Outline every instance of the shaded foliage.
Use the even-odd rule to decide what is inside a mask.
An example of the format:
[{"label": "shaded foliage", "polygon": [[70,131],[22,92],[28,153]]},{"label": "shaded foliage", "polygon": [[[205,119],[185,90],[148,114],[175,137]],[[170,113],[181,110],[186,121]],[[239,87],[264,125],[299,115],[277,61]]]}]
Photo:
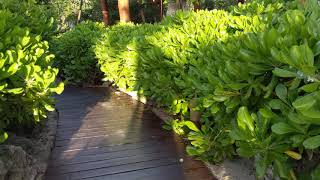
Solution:
[{"label": "shaded foliage", "polygon": [[53,39],[52,43],[51,50],[56,56],[55,62],[55,66],[60,69],[60,76],[64,79],[73,84],[78,84],[87,83],[94,84],[101,79],[101,72],[97,64],[97,60],[94,53],[93,46],[102,34],[104,30],[104,25],[101,23],[83,22],[70,31],[67,32]]},{"label": "shaded foliage", "polygon": [[[104,35],[101,42],[96,46],[96,52],[102,70],[105,74],[105,79],[114,82],[119,88],[138,92],[141,96],[145,96],[161,104],[174,114],[181,114],[186,120],[173,124],[173,128],[180,133],[185,132],[191,144],[187,149],[188,153],[209,161],[219,161],[234,154],[233,145],[236,144],[236,154],[245,157],[255,157],[257,178],[262,178],[268,167],[272,166],[274,170],[274,175],[283,178],[295,178],[292,161],[304,158],[319,147],[318,138],[319,100],[318,96],[319,30],[318,23],[320,19],[319,7],[316,1],[303,4],[292,2],[261,2],[255,2],[245,5],[234,7],[231,13],[223,11],[201,12],[180,12],[158,24],[152,25],[142,25],[124,24],[112,27]],[[202,112],[201,129],[191,129],[188,121],[190,107],[189,102],[195,98],[199,105],[193,109]]]},{"label": "shaded foliage", "polygon": [[0,114],[1,118],[0,123],[0,142],[4,141],[8,135],[4,132],[8,129],[17,131],[26,127],[32,127],[42,119],[46,117],[47,111],[54,111],[53,100],[51,96],[55,93],[61,93],[63,89],[63,84],[56,85],[55,80],[58,70],[51,67],[54,56],[48,52],[48,42],[42,40],[41,34],[46,37],[51,33],[52,21],[45,17],[42,7],[36,5],[34,1],[25,1],[9,0],[7,1],[0,1],[0,40]]}]

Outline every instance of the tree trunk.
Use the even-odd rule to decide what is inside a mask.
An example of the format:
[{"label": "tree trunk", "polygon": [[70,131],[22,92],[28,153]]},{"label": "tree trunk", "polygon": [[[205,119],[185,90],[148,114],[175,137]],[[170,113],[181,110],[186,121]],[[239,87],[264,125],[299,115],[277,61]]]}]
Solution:
[{"label": "tree trunk", "polygon": [[189,10],[189,8],[186,0],[177,0],[177,4],[179,4],[178,8],[179,6],[179,9],[185,10]]},{"label": "tree trunk", "polygon": [[142,9],[140,9],[139,12],[139,14],[141,18],[142,23],[145,23],[146,21],[144,13]]},{"label": "tree trunk", "polygon": [[178,9],[178,7],[177,3],[171,0],[169,0],[168,4],[167,13],[166,11],[166,16],[174,15]]},{"label": "tree trunk", "polygon": [[193,3],[194,9],[194,11],[197,11],[201,9],[200,3],[199,0],[198,0]]},{"label": "tree trunk", "polygon": [[187,0],[176,0],[174,3],[174,0],[170,0],[168,3],[167,14],[166,12],[167,17],[169,15],[173,15],[175,14],[177,10],[181,9],[182,10],[190,10],[190,8],[187,2]]},{"label": "tree trunk", "polygon": [[83,0],[80,0],[80,5],[77,18],[77,25],[79,23],[81,19],[82,9],[83,4]]},{"label": "tree trunk", "polygon": [[139,15],[141,19],[141,20],[144,24],[146,21],[143,9],[143,5],[142,0],[139,0],[138,2],[139,8],[138,6],[139,10]]},{"label": "tree trunk", "polygon": [[109,7],[107,1],[108,0],[100,0],[100,4],[102,12],[103,17],[103,21],[106,26],[109,24]]},{"label": "tree trunk", "polygon": [[120,20],[120,22],[129,22],[130,20],[130,13],[129,4],[129,0],[118,0],[118,5]]},{"label": "tree trunk", "polygon": [[164,19],[163,18],[163,0],[160,0],[160,20]]}]

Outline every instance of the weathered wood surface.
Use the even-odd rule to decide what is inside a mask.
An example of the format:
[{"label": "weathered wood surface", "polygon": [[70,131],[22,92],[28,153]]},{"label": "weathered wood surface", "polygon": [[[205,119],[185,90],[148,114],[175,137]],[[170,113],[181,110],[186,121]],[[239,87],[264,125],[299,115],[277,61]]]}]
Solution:
[{"label": "weathered wood surface", "polygon": [[58,124],[56,143],[51,157],[46,175],[46,179],[51,180],[74,180],[79,179],[110,180],[183,180],[187,179],[194,180],[211,180],[213,178],[208,169],[200,162],[192,159],[185,155],[184,146],[181,139],[170,132],[164,131],[161,127],[162,121],[142,104],[133,100],[128,96],[120,93],[116,93],[106,88],[67,88],[61,96],[57,96],[57,107],[59,111],[60,117]]}]

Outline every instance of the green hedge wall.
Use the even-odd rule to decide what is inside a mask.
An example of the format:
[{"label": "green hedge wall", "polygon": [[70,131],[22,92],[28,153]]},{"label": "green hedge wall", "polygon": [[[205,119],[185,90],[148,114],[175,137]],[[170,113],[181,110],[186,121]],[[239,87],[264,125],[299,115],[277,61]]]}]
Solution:
[{"label": "green hedge wall", "polygon": [[[190,142],[186,149],[188,153],[205,161],[216,163],[236,155],[255,159],[256,174],[257,178],[263,178],[268,167],[272,169],[275,177],[288,179],[320,177],[315,175],[320,172],[316,164],[311,162],[318,158],[320,142],[320,106],[319,75],[320,43],[320,9],[317,1],[270,1],[257,1],[233,7],[231,11],[218,10],[193,12],[178,12],[174,17],[167,17],[162,23],[137,25],[128,23],[106,28],[92,46],[105,80],[114,82],[119,88],[135,92],[156,102],[173,114],[181,116],[180,120],[168,122],[163,126],[187,137]],[[197,111],[201,113],[200,127],[190,121],[190,111]]]},{"label": "green hedge wall", "polygon": [[85,83],[94,84],[101,79],[102,74],[97,63],[93,47],[97,42],[104,30],[104,25],[101,23],[96,23],[89,21],[81,23],[72,30],[62,34],[54,38],[51,42],[50,50],[56,55],[54,66],[60,70],[60,77],[64,79],[68,82],[72,84],[77,84],[79,85]]},{"label": "green hedge wall", "polygon": [[[47,22],[44,17],[38,17],[39,27],[31,21],[30,24],[35,26],[29,28],[25,22],[27,16],[34,19],[41,11],[33,1],[19,1],[19,3],[25,11],[16,11],[15,6],[9,6],[15,3],[11,0],[9,1],[0,1],[0,61],[0,142],[3,142],[8,136],[5,130],[19,130],[22,128],[29,128],[46,116],[46,112],[54,110],[52,97],[53,93],[61,93],[63,89],[63,84],[56,85],[55,80],[58,70],[51,67],[54,56],[48,52],[48,42],[42,40],[40,34],[46,34],[41,30],[50,29],[51,24]],[[18,0],[14,2],[18,5]],[[39,18],[44,19],[43,21]]]},{"label": "green hedge wall", "polygon": [[[218,162],[235,154],[245,157],[255,157],[256,176],[262,179],[268,167],[272,166],[275,176],[288,179],[296,177],[294,170],[297,160],[310,158],[310,152],[316,152],[320,144],[320,134],[319,130],[320,114],[319,105],[320,101],[319,80],[319,60],[320,48],[319,7],[316,1],[310,1],[305,4],[290,2],[274,2],[270,3],[256,2],[235,7],[231,12],[221,11],[179,12],[176,16],[167,18],[159,24],[151,25],[143,25],[123,24],[112,27],[104,33],[95,50],[101,69],[105,74],[105,79],[114,82],[119,88],[136,91],[141,95],[154,100],[174,114],[180,114],[184,120],[169,123],[164,127],[172,128],[177,132],[186,135],[190,141],[187,151],[190,155],[194,155],[206,161]],[[196,101],[197,106],[193,110],[202,112],[201,127],[197,127],[189,121],[190,101]]]}]

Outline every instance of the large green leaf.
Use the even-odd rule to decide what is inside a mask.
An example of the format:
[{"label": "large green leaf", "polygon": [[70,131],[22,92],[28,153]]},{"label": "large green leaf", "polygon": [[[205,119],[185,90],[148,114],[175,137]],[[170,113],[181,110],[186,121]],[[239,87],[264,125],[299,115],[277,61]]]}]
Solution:
[{"label": "large green leaf", "polygon": [[298,132],[298,130],[293,127],[292,126],[288,124],[283,122],[278,122],[280,123],[277,123],[273,125],[272,126],[271,128],[274,133],[282,135],[283,134],[291,133],[296,132]]},{"label": "large green leaf", "polygon": [[301,68],[302,71],[307,74],[310,75],[314,74],[314,70],[316,70],[313,68],[314,60],[314,56],[312,51],[307,44],[302,44],[304,45],[296,46],[296,45],[291,47],[290,50],[291,61],[294,66]]},{"label": "large green leaf", "polygon": [[313,83],[307,84],[299,88],[299,91],[303,91],[302,90],[309,93],[316,91],[319,87],[320,83],[319,82],[315,82]]},{"label": "large green leaf", "polygon": [[9,135],[5,132],[2,132],[0,135],[0,143],[1,143],[7,140],[8,136]]},{"label": "large green leaf", "polygon": [[249,129],[252,133],[254,130],[254,123],[252,118],[250,114],[249,113],[248,108],[243,106],[244,107],[240,107],[238,111],[237,117],[237,121],[240,128],[244,130],[247,129]]},{"label": "large green leaf", "polygon": [[268,158],[267,154],[263,154],[263,156],[261,156],[260,154],[256,156],[255,159],[256,176],[260,179],[264,177],[265,174],[269,163],[268,162]]},{"label": "large green leaf", "polygon": [[303,110],[308,109],[313,107],[317,101],[313,94],[310,94],[300,97],[293,102],[292,105],[293,105],[295,109],[299,110]]},{"label": "large green leaf", "polygon": [[198,132],[199,130],[195,124],[193,122],[189,121],[184,121],[184,125],[188,127],[189,129],[193,131]]},{"label": "large green leaf", "polygon": [[276,68],[272,71],[273,73],[273,74],[279,77],[286,77],[284,78],[291,77],[295,77],[297,76],[296,73],[286,70],[278,68]]},{"label": "large green leaf", "polygon": [[286,86],[282,84],[278,84],[276,87],[275,92],[276,90],[276,95],[282,100],[286,102],[287,94],[288,94]]},{"label": "large green leaf", "polygon": [[320,41],[318,41],[315,45],[313,49],[314,55],[315,56],[316,56],[320,55]]},{"label": "large green leaf", "polygon": [[314,149],[319,147],[320,145],[320,135],[316,135],[318,136],[314,136],[306,139],[303,143],[304,147],[307,149]]}]

